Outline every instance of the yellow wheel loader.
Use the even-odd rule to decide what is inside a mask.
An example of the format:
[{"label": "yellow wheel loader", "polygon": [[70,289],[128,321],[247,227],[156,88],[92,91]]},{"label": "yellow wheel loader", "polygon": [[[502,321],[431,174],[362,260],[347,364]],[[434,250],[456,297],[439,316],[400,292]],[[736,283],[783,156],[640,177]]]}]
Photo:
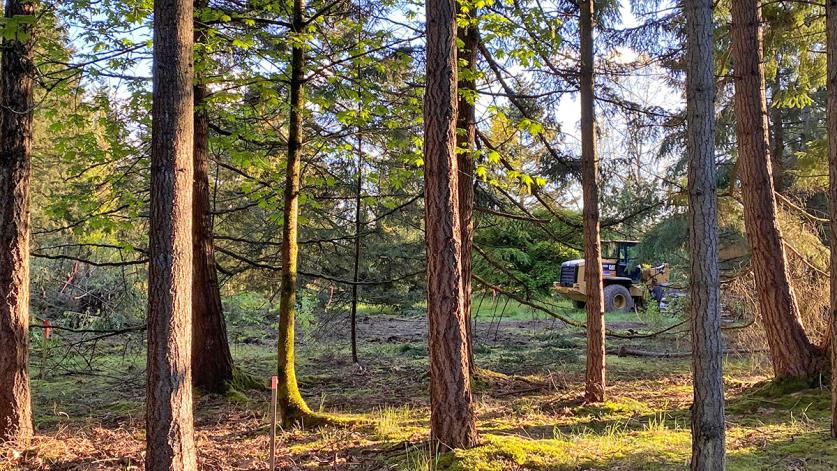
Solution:
[{"label": "yellow wheel loader", "polygon": [[[602,256],[602,273],[604,292],[604,304],[606,312],[629,312],[636,306],[643,306],[652,299],[659,304],[663,298],[663,288],[669,284],[670,270],[667,264],[656,266],[643,266],[636,263],[636,249],[637,241],[621,240],[611,240],[601,242]],[[559,281],[554,283],[554,289],[557,294],[571,300],[576,308],[584,309],[586,297],[585,263],[583,259],[566,261],[562,264]]]}]

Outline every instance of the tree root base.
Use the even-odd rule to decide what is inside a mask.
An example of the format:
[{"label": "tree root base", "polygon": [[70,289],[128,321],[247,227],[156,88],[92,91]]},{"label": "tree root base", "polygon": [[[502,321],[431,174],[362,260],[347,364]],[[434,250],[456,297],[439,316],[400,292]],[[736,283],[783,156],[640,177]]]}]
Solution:
[{"label": "tree root base", "polygon": [[755,397],[774,398],[780,398],[789,394],[809,389],[820,388],[827,388],[830,384],[830,375],[814,375],[803,377],[797,377],[777,378],[762,382],[754,387],[747,395]]}]

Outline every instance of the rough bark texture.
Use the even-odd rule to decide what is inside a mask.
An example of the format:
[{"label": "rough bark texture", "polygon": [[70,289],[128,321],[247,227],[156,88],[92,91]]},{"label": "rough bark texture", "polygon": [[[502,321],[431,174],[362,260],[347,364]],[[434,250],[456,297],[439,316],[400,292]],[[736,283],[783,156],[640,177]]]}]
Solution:
[{"label": "rough bark texture", "polygon": [[724,427],[724,408],[720,319],[720,283],[718,257],[717,209],[714,136],[715,128],[714,104],[715,94],[713,51],[713,22],[712,0],[690,0],[686,3],[687,27],[687,138],[688,167],[690,273],[689,284],[691,305],[693,390],[692,421],[692,452],[691,469],[705,471],[721,470],[725,468]]},{"label": "rough bark texture", "polygon": [[769,149],[768,127],[762,55],[761,15],[757,0],[738,0],[732,3],[732,54],[734,63],[736,128],[739,153],[745,228],[751,251],[751,262],[759,303],[759,310],[770,349],[775,377],[801,377],[817,374],[823,365],[821,352],[810,342],[804,331],[794,293],[788,281],[787,262],[781,233],[776,218],[776,207]]},{"label": "rough bark texture", "polygon": [[[194,90],[194,142],[193,229],[192,326],[192,376],[194,385],[210,392],[222,393],[226,388],[226,383],[233,379],[233,362],[228,341],[217,273],[214,247],[209,178],[209,118],[205,105],[209,93],[205,83],[196,83]],[[206,29],[196,22],[195,27],[195,41],[198,45],[206,43]],[[195,9],[206,7],[206,0],[195,1]]]},{"label": "rough bark texture", "polygon": [[831,436],[837,439],[837,334],[837,289],[837,0],[827,0],[826,5],[827,63],[827,125],[829,168],[829,192],[830,230],[829,235],[831,252],[830,267],[830,317],[831,361],[832,413]]},{"label": "rough bark texture", "polygon": [[191,359],[192,217],[193,157],[193,0],[156,0],[154,6],[154,48],[151,169],[151,200],[147,380],[146,432],[146,470],[196,470],[196,453],[193,435]]},{"label": "rough bark texture", "polygon": [[[28,370],[29,280],[29,247],[30,227],[29,202],[33,124],[34,42],[30,26],[22,25],[22,32],[28,33],[27,37],[3,40],[2,63],[0,67],[0,158],[0,442],[13,441],[20,445],[26,445],[32,437],[31,397]],[[35,15],[37,4],[33,1],[7,0],[5,7],[5,16]]]},{"label": "rough bark texture", "polygon": [[477,438],[471,393],[467,345],[467,337],[461,265],[461,252],[456,149],[457,91],[456,11],[454,0],[427,0],[426,5],[426,23],[427,35],[426,86],[424,104],[425,205],[430,375],[431,413],[431,442],[444,448],[466,448],[475,445]]},{"label": "rough bark texture", "polygon": [[586,291],[587,333],[587,352],[585,394],[585,400],[589,402],[600,402],[605,400],[606,369],[605,362],[605,340],[601,250],[599,229],[598,160],[596,145],[596,129],[594,104],[593,47],[593,0],[582,0],[580,4],[580,18],[579,27],[581,50],[580,93],[581,115],[583,213],[583,229]]},{"label": "rough bark texture", "polygon": [[464,302],[463,308],[466,318],[466,325],[469,371],[473,375],[476,369],[473,351],[473,337],[471,329],[472,263],[474,195],[474,179],[476,140],[476,128],[475,107],[470,100],[475,100],[476,89],[475,74],[477,73],[476,64],[478,49],[478,33],[476,25],[471,25],[467,28],[458,28],[458,37],[463,45],[459,56],[460,62],[465,61],[466,76],[459,79],[458,89],[467,93],[460,93],[458,99],[457,128],[457,147],[458,187],[461,251],[461,266]]},{"label": "rough bark texture", "polygon": [[[280,295],[278,366],[278,409],[284,426],[288,426],[303,421],[305,417],[311,415],[311,411],[300,394],[295,374],[295,334],[294,330],[297,287],[298,229],[299,195],[301,171],[302,131],[302,114],[304,110],[304,50],[299,44],[292,47],[291,62],[291,72],[288,147],[284,196],[284,210],[283,233],[281,256],[282,265]],[[304,5],[303,0],[294,0],[293,9],[292,29],[295,35],[301,33],[304,27],[303,16]]]}]

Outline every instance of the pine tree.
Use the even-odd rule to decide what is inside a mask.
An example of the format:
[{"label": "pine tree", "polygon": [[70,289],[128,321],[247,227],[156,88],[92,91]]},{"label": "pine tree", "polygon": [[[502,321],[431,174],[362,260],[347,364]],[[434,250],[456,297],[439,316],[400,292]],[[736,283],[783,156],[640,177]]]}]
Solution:
[{"label": "pine tree", "polygon": [[151,174],[151,201],[149,283],[146,428],[146,470],[196,470],[196,452],[193,434],[191,359],[192,257],[193,117],[193,0],[156,0],[154,4],[154,45]]},{"label": "pine tree", "polygon": [[693,380],[692,431],[692,453],[691,470],[724,470],[725,457],[724,440],[725,431],[720,318],[720,279],[718,263],[718,230],[715,162],[715,89],[713,49],[713,13],[711,0],[691,0],[686,3],[687,29],[687,147],[688,158],[689,234],[690,269],[689,280],[693,351],[692,356]]},{"label": "pine tree", "polygon": [[[226,383],[233,379],[233,363],[228,340],[220,293],[215,256],[215,246],[213,238],[213,220],[211,212],[209,174],[209,120],[207,99],[209,95],[208,85],[197,79],[194,88],[194,145],[193,222],[192,329],[192,366],[193,384],[207,391],[219,393],[225,391]],[[205,46],[207,38],[206,26],[195,22],[195,42],[198,47]],[[207,0],[199,0],[195,2],[196,11],[206,7]],[[207,62],[205,55],[203,63]]]},{"label": "pine tree", "polygon": [[427,272],[431,413],[431,442],[447,448],[467,448],[475,445],[477,438],[471,391],[467,345],[467,332],[461,262],[461,239],[458,191],[458,171],[456,151],[457,87],[456,4],[454,0],[428,0],[426,4],[427,49],[425,98],[424,105],[425,217]]},{"label": "pine tree", "polygon": [[[35,76],[34,51],[35,42],[32,25],[20,21],[21,32],[12,38],[4,37],[2,60],[0,64],[0,188],[0,353],[0,442],[9,441],[25,444],[32,438],[32,425],[31,398],[28,370],[29,278],[30,200],[30,180],[33,125],[33,89]],[[6,0],[5,17],[10,18],[24,15],[35,17],[37,2],[24,0]]]},{"label": "pine tree", "polygon": [[735,110],[739,165],[746,233],[751,252],[751,264],[754,275],[760,315],[764,325],[776,377],[803,377],[817,374],[822,367],[822,354],[809,340],[803,328],[795,295],[789,283],[788,267],[782,235],[778,226],[769,147],[768,126],[763,59],[763,46],[760,8],[757,0],[740,0],[732,3],[732,50],[735,84]]},{"label": "pine tree", "polygon": [[605,340],[601,250],[599,224],[599,212],[598,165],[594,95],[594,81],[593,68],[594,64],[593,25],[594,5],[593,0],[581,0],[579,30],[581,46],[581,65],[580,82],[582,163],[583,225],[586,295],[587,329],[587,356],[585,390],[585,400],[589,402],[602,402],[605,398],[606,370],[605,361]]}]

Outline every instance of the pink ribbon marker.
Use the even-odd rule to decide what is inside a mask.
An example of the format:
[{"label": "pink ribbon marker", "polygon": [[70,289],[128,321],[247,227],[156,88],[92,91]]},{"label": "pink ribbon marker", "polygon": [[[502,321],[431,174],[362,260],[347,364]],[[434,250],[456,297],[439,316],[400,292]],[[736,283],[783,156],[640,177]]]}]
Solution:
[{"label": "pink ribbon marker", "polygon": [[271,383],[271,388],[272,390],[276,390],[278,386],[278,377],[276,376],[272,376]]}]

